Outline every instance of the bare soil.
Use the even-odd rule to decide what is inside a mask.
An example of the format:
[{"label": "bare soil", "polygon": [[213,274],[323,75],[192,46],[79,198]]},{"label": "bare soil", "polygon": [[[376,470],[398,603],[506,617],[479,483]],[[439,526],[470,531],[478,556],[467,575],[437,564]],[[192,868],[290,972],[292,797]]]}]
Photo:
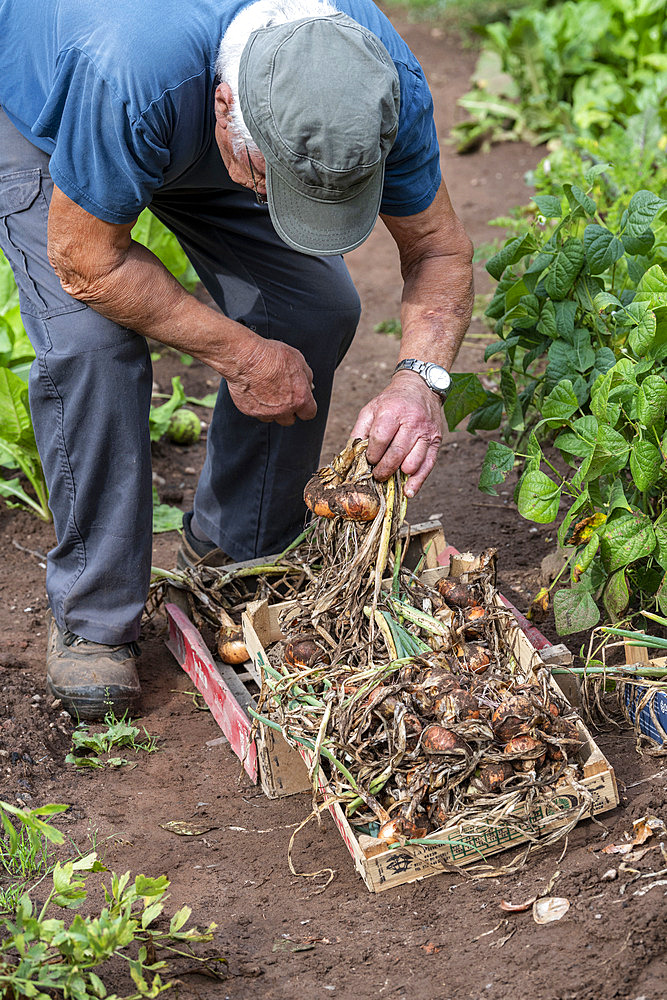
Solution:
[{"label": "bare soil", "polygon": [[[57,800],[72,806],[58,823],[83,851],[93,841],[111,869],[170,876],[173,908],[188,902],[197,924],[218,923],[213,953],[228,959],[229,974],[224,984],[190,973],[183,974],[178,996],[193,998],[383,997],[417,1000],[487,997],[491,1000],[659,1000],[667,995],[665,886],[660,873],[667,863],[656,845],[633,870],[623,870],[618,856],[599,853],[605,844],[618,843],[633,821],[646,814],[665,817],[665,766],[659,758],[637,755],[631,733],[598,734],[598,742],[617,771],[622,805],[598,823],[582,822],[570,837],[565,856],[559,844],[535,855],[521,875],[478,881],[445,874],[372,897],[360,880],[331,820],[307,826],[298,839],[293,861],[300,871],[336,868],[335,881],[320,895],[311,881],[291,875],[286,861],[289,836],[311,807],[307,795],[270,801],[240,773],[239,763],[225,743],[212,716],[193,701],[191,683],[166,650],[164,619],[155,619],[145,630],[140,668],[144,693],[141,722],[159,740],[160,750],[118,770],[78,772],[63,760],[71,744],[72,723],[52,706],[44,684],[45,610],[43,555],[54,542],[52,528],[3,505],[0,518],[0,798],[32,807]],[[554,529],[522,521],[511,502],[512,483],[495,499],[475,489],[486,442],[460,432],[446,436],[439,464],[408,513],[413,522],[439,517],[450,542],[462,548],[499,547],[501,589],[524,612],[539,583],[540,561],[555,546]],[[398,315],[401,281],[392,242],[381,227],[348,260],[365,308],[358,336],[338,375],[323,455],[328,457],[345,442],[359,407],[384,385],[395,358],[397,342],[373,331],[378,322]],[[523,176],[542,153],[516,143],[462,158],[443,146],[444,171],[454,204],[476,244],[493,238],[486,221],[527,200]],[[466,88],[475,55],[431,25],[408,23],[398,15],[394,20],[426,68],[433,89],[440,135],[444,138],[457,115],[456,99]],[[155,447],[154,464],[160,498],[189,510],[204,447],[181,448],[161,443]],[[528,913],[505,914],[498,905],[503,898],[519,902],[541,892],[558,871],[553,893],[570,899],[571,908],[561,922],[538,927]],[[157,384],[167,391],[172,373],[180,373],[189,394],[200,396],[216,387],[210,371],[200,365],[185,368],[167,351],[154,367]],[[483,370],[483,327],[476,321],[458,359],[458,370]],[[159,825],[174,819],[201,821],[213,829],[197,837],[177,837]],[[154,563],[173,566],[179,537],[172,533],[155,537]],[[109,988],[132,991],[120,974]],[[601,881],[611,867],[618,873],[612,881]],[[553,624],[540,626],[555,641]],[[478,290],[487,287],[480,269]]]}]

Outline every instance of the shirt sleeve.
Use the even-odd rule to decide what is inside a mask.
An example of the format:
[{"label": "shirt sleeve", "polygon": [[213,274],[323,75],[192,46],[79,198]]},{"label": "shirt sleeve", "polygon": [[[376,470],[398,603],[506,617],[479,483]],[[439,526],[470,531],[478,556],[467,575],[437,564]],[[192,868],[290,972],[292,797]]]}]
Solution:
[{"label": "shirt sleeve", "polygon": [[94,216],[110,223],[121,224],[132,222],[150,201],[153,193],[162,183],[163,175],[171,156],[143,120],[133,117],[126,104],[99,73],[89,58],[77,50],[71,49],[61,58],[48,99],[33,129],[34,134],[51,137],[56,143],[50,163],[50,171],[55,184],[72,200]]},{"label": "shirt sleeve", "polygon": [[441,182],[439,147],[433,115],[433,102],[426,80],[420,67],[414,69],[404,65],[398,65],[401,93],[398,135],[386,161],[384,188],[380,211],[391,216],[407,216],[424,211],[433,201]]}]

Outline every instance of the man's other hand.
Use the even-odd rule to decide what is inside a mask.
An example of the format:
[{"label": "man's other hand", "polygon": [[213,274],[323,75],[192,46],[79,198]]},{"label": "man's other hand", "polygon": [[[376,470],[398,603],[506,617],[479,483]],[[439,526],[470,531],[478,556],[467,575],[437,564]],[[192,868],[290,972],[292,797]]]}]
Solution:
[{"label": "man's other hand", "polygon": [[375,479],[385,480],[399,468],[408,476],[404,491],[406,496],[414,497],[433,468],[442,439],[443,427],[442,406],[437,396],[415,372],[403,371],[396,374],[387,388],[365,406],[360,413],[352,433],[353,438],[368,438],[367,459],[374,467]]},{"label": "man's other hand", "polygon": [[280,341],[256,339],[244,360],[239,374],[233,377],[227,376],[227,383],[232,400],[238,409],[245,414],[266,422],[274,421],[284,426],[293,425],[297,419],[306,420],[313,419],[318,411],[312,391],[313,374],[302,353]]}]

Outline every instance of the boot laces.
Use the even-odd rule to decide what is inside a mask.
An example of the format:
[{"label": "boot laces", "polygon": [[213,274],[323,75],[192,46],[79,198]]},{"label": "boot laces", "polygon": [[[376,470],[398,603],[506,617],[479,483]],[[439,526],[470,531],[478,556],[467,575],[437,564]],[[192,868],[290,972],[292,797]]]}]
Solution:
[{"label": "boot laces", "polygon": [[[65,646],[70,647],[86,643],[91,642],[67,629],[63,631],[63,642]],[[131,656],[136,657],[140,655],[140,647],[136,640],[125,644],[119,644],[119,648],[125,645]]]}]

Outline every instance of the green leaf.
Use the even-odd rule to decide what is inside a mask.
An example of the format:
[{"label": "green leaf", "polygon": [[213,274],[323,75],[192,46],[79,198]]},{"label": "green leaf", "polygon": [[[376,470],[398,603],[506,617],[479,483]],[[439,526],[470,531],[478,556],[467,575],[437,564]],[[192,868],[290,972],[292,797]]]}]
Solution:
[{"label": "green leaf", "polygon": [[464,374],[452,373],[452,386],[444,405],[444,412],[450,432],[454,430],[465,417],[487,402],[487,393],[476,375],[472,374]]},{"label": "green leaf", "polygon": [[628,343],[636,357],[643,357],[652,345],[656,332],[657,323],[655,313],[644,303],[635,301],[626,308],[626,314],[633,324],[628,337]]},{"label": "green leaf", "polygon": [[656,538],[650,518],[638,511],[616,513],[609,518],[601,538],[601,552],[604,566],[609,574],[651,554],[656,544]]},{"label": "green leaf", "polygon": [[170,422],[172,415],[185,404],[186,396],[180,377],[175,375],[172,379],[172,394],[169,400],[159,407],[151,407],[149,419],[150,441],[157,441],[164,435]]},{"label": "green leaf", "polygon": [[607,502],[609,515],[617,509],[631,510],[626,497],[622,481],[615,478],[611,485]]},{"label": "green leaf", "polygon": [[548,294],[555,300],[563,300],[573,285],[584,263],[585,257],[583,243],[577,238],[571,236],[557,253],[545,279],[545,287]]},{"label": "green leaf", "polygon": [[167,504],[156,502],[157,494],[157,490],[153,487],[154,502],[153,507],[153,533],[162,533],[170,531],[180,531],[182,527],[183,512],[177,507]]},{"label": "green leaf", "polygon": [[639,440],[633,444],[630,454],[630,468],[633,479],[638,489],[643,492],[655,484],[659,478],[662,462],[662,455],[658,448],[651,442],[647,440]]},{"label": "green leaf", "polygon": [[629,604],[630,596],[625,571],[624,569],[620,569],[611,575],[608,580],[603,592],[603,601],[605,608],[612,619],[616,619],[620,618],[627,608]]},{"label": "green leaf", "polygon": [[536,326],[538,321],[540,306],[539,301],[535,295],[527,293],[522,296],[519,302],[508,311],[505,317],[505,321],[511,325],[512,329],[525,330],[529,330]]},{"label": "green leaf", "polygon": [[504,402],[501,396],[487,391],[485,403],[472,413],[468,422],[467,429],[471,433],[478,430],[495,430],[500,426],[504,409]]},{"label": "green leaf", "polygon": [[548,420],[550,427],[555,427],[570,417],[579,408],[578,400],[572,389],[572,383],[569,379],[565,379],[554,387],[554,388],[545,399],[542,406],[542,416]]},{"label": "green leaf", "polygon": [[583,587],[574,587],[570,589],[559,590],[554,596],[553,604],[556,628],[560,636],[592,628],[597,624],[600,618],[600,613],[589,591]]},{"label": "green leaf", "polygon": [[594,216],[596,209],[596,202],[591,198],[577,185],[566,183],[563,188],[571,208],[576,214],[584,214],[590,216]]},{"label": "green leaf", "polygon": [[172,916],[170,923],[169,934],[175,934],[181,929],[191,916],[192,911],[189,906],[185,905]]},{"label": "green leaf", "polygon": [[660,610],[663,615],[667,615],[667,574],[665,574],[656,594],[657,599]]},{"label": "green leaf", "polygon": [[637,395],[637,417],[648,429],[662,420],[667,409],[667,384],[661,375],[649,375],[641,382]]},{"label": "green leaf", "polygon": [[137,896],[144,898],[146,902],[151,899],[157,897],[161,897],[169,886],[170,882],[166,875],[164,875],[154,878],[140,874],[135,877],[134,887]]},{"label": "green leaf", "polygon": [[589,414],[584,417],[580,418],[573,423],[570,430],[564,431],[555,438],[554,445],[566,456],[571,456],[582,459],[586,458],[592,455],[596,445],[598,430],[598,423],[594,416]]},{"label": "green leaf", "polygon": [[481,492],[491,495],[497,495],[495,486],[505,481],[506,477],[513,469],[516,455],[512,449],[501,443],[493,441],[489,443],[482,467],[478,487]]},{"label": "green leaf", "polygon": [[511,336],[504,340],[497,341],[487,346],[484,353],[484,358],[485,362],[494,356],[501,353],[506,354],[520,343],[521,339],[520,335]]},{"label": "green leaf", "polygon": [[28,386],[9,369],[0,367],[0,439],[20,446],[36,454],[36,448],[32,423],[28,406]]},{"label": "green leaf", "polygon": [[660,264],[656,264],[645,272],[639,282],[633,303],[644,303],[650,307],[654,308],[667,306],[667,275]]},{"label": "green leaf", "polygon": [[572,345],[563,340],[555,340],[551,345],[548,351],[548,363],[546,371],[547,385],[553,387],[567,379],[571,381],[578,368],[579,360],[579,355]]},{"label": "green leaf", "polygon": [[507,267],[516,263],[529,253],[533,252],[537,247],[535,239],[529,232],[521,236],[508,240],[498,253],[487,262],[486,267],[489,274],[498,281]]},{"label": "green leaf", "polygon": [[610,163],[598,163],[588,168],[585,173],[585,181],[588,186],[592,186],[597,177],[610,169],[611,165]]},{"label": "green leaf", "polygon": [[544,303],[537,326],[537,330],[542,334],[549,337],[554,340],[558,337],[558,330],[555,305],[549,298]]},{"label": "green leaf", "polygon": [[571,342],[574,335],[577,307],[575,302],[571,300],[563,300],[554,303],[556,318],[557,328],[559,336]]},{"label": "green leaf", "polygon": [[[0,497],[4,498],[10,507],[19,506],[24,506],[35,513],[39,513],[38,506],[35,501],[26,491],[18,478],[14,478],[6,480],[0,478]],[[16,499],[17,503],[11,501]]]},{"label": "green leaf", "polygon": [[550,195],[538,195],[531,198],[537,206],[540,213],[544,218],[558,218],[562,217],[563,212],[560,198]]},{"label": "green leaf", "polygon": [[627,254],[645,256],[649,254],[655,243],[655,237],[651,229],[639,235],[631,235],[624,233],[621,238],[624,248]]},{"label": "green leaf", "polygon": [[580,327],[575,330],[572,347],[576,353],[576,367],[579,372],[585,372],[594,365],[596,358],[596,353],[592,347],[590,334],[587,329]]},{"label": "green leaf", "polygon": [[667,572],[667,510],[663,510],[653,525],[656,541],[656,548],[653,554],[663,571]]},{"label": "green leaf", "polygon": [[601,423],[598,428],[594,451],[585,474],[585,482],[603,475],[613,475],[626,465],[630,447],[623,435],[607,424]]},{"label": "green leaf", "polygon": [[618,260],[624,255],[624,244],[606,228],[596,224],[589,224],[585,229],[583,240],[586,259],[591,274],[600,274],[608,270]]},{"label": "green leaf", "polygon": [[141,916],[141,925],[144,930],[160,915],[164,908],[164,904],[158,900],[144,909]]},{"label": "green leaf", "polygon": [[561,488],[545,474],[538,470],[530,469],[521,478],[518,491],[517,504],[519,512],[524,518],[540,523],[549,523],[555,519],[558,513],[561,493]]},{"label": "green leaf", "polygon": [[625,224],[624,233],[635,237],[641,237],[650,227],[655,217],[662,208],[667,207],[667,202],[650,190],[640,190],[633,195],[628,206],[627,218]]},{"label": "green leaf", "polygon": [[186,396],[186,403],[192,405],[196,405],[207,408],[213,408],[215,407],[218,395],[217,391],[208,394],[201,398]]},{"label": "green leaf", "polygon": [[500,386],[505,406],[506,416],[507,425],[514,430],[522,430],[524,425],[523,414],[513,376],[508,367],[504,367],[501,371],[501,377]]},{"label": "green leaf", "polygon": [[600,313],[610,306],[617,308],[621,308],[622,305],[620,300],[614,294],[604,291],[599,293],[595,296],[594,303],[595,307]]}]

